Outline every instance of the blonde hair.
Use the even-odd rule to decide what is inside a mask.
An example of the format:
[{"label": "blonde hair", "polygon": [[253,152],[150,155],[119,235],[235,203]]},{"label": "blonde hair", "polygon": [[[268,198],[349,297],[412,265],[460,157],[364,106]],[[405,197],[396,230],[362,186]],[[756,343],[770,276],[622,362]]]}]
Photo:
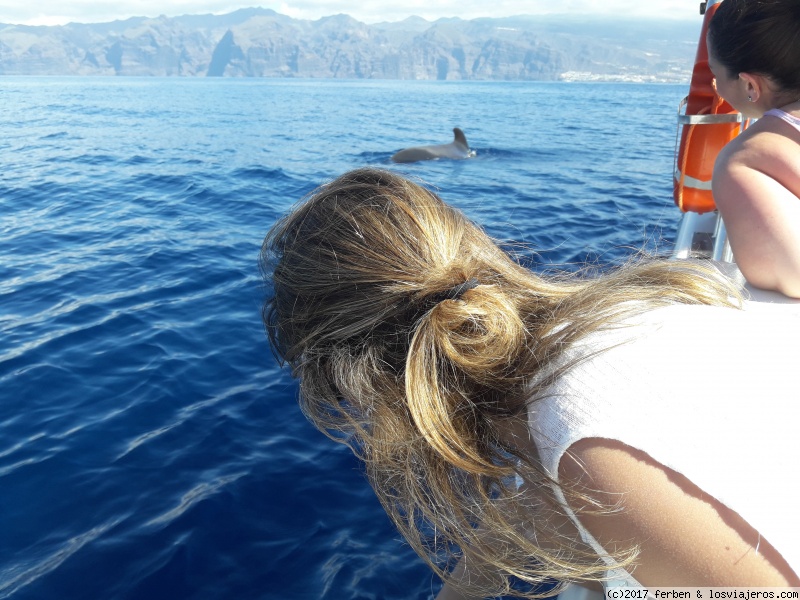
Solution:
[{"label": "blonde hair", "polygon": [[[739,294],[712,266],[688,261],[637,261],[596,278],[568,275],[540,277],[518,264],[482,230],[427,189],[392,172],[361,168],[319,188],[271,229],[262,246],[262,268],[274,288],[262,312],[273,349],[300,380],[300,405],[307,416],[323,433],[350,446],[365,463],[368,477],[384,508],[411,545],[443,578],[461,556],[482,575],[471,583],[470,594],[537,596],[537,592],[513,592],[512,578],[530,582],[601,580],[608,567],[573,538],[556,531],[547,514],[564,514],[538,461],[516,446],[502,433],[515,418],[526,423],[528,404],[553,381],[544,377],[536,390],[530,383],[549,369],[573,342],[633,312],[674,303],[732,305]],[[526,496],[512,482],[518,476],[537,492]],[[452,291],[473,278],[478,285],[459,294]],[[587,499],[562,481],[567,497]],[[622,565],[633,559],[632,551],[618,556]]]}]

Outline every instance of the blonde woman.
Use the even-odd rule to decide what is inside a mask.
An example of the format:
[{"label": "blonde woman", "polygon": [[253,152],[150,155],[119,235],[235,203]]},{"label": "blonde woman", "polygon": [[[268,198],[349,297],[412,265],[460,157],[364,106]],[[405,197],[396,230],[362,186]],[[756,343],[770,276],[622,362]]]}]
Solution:
[{"label": "blonde woman", "polygon": [[320,431],[350,446],[363,461],[373,488],[404,537],[446,582],[439,598],[480,598],[505,594],[535,597],[538,591],[513,591],[511,582],[648,585],[771,586],[800,585],[800,531],[791,484],[798,454],[793,413],[797,395],[793,379],[794,355],[783,351],[796,341],[799,322],[767,310],[742,312],[739,293],[713,266],[685,261],[636,262],[598,278],[542,278],[520,266],[477,226],[425,188],[390,172],[362,168],[323,186],[274,226],[264,241],[262,263],[275,291],[264,306],[264,319],[274,349],[300,380],[300,405]]}]

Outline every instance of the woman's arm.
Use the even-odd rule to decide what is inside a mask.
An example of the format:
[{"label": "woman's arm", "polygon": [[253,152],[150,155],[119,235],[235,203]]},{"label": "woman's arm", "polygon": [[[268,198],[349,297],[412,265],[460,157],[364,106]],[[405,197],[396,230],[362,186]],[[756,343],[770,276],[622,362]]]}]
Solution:
[{"label": "woman's arm", "polygon": [[785,137],[768,131],[761,131],[742,140],[736,140],[723,150],[716,162],[713,178],[713,191],[716,202],[725,222],[730,242],[737,264],[748,281],[758,288],[777,290],[791,297],[800,297],[800,197],[784,183],[798,179],[797,167],[792,163],[800,161],[800,146]]},{"label": "woman's arm", "polygon": [[461,559],[451,573],[448,581],[446,581],[435,600],[479,600],[483,597],[471,595],[466,595],[449,583],[450,580],[461,581],[470,576],[465,566],[464,559]]},{"label": "woman's arm", "polygon": [[616,441],[598,438],[587,438],[576,443],[569,449],[574,461],[566,454],[560,465],[560,475],[583,483],[604,493],[600,500],[612,505],[619,500],[623,510],[611,514],[581,516],[582,523],[607,551],[613,551],[615,543],[639,544],[640,552],[633,575],[642,585],[672,587],[703,585],[728,587],[739,586],[779,587],[800,585],[800,580],[774,548],[737,514],[704,493],[686,478],[655,461],[646,454]]},{"label": "woman's arm", "polygon": [[436,596],[436,600],[481,600],[477,597],[473,596],[466,596],[451,586],[446,582],[443,587],[440,591],[438,595]]}]

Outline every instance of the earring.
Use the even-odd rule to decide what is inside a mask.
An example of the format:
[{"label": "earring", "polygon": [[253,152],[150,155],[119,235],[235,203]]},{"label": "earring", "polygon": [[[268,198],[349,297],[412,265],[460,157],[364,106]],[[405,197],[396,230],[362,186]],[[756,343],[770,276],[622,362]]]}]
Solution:
[{"label": "earring", "polygon": [[748,101],[753,102],[753,100],[752,96],[748,96]]}]

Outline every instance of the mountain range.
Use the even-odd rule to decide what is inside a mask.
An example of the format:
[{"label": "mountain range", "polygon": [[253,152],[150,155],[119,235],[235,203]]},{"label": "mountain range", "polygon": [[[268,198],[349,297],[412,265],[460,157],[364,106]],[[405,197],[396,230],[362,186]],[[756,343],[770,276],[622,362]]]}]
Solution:
[{"label": "mountain range", "polygon": [[268,9],[249,8],[222,15],[192,15],[152,18],[136,17],[125,20],[95,24],[70,23],[62,26],[29,26],[0,24],[0,75],[72,75],[349,78],[456,80],[588,80],[686,82],[690,76],[701,23],[688,21],[651,21],[573,16],[527,16],[465,20],[453,18],[428,21],[417,16],[395,23],[366,24],[346,15],[336,15],[313,21],[294,19]]}]

